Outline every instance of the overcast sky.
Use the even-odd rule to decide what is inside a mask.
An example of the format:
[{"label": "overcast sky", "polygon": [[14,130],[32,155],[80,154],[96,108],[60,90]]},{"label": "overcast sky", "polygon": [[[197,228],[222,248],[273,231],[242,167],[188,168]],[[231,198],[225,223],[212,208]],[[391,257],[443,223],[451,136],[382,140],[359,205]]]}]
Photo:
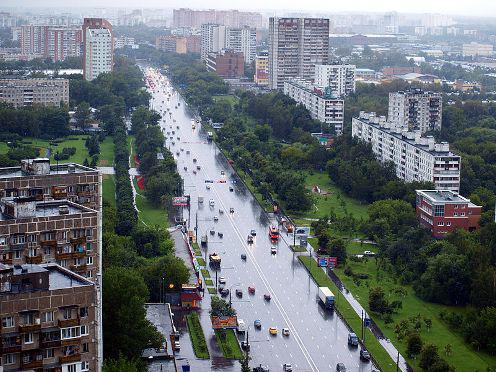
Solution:
[{"label": "overcast sky", "polygon": [[496,0],[413,0],[407,1],[403,0],[355,0],[349,1],[327,0],[248,0],[143,0],[139,1],[133,0],[11,0],[0,0],[0,6],[49,6],[100,7],[104,6],[127,7],[160,7],[164,8],[179,7],[189,7],[201,9],[210,8],[222,9],[281,10],[321,11],[332,12],[345,11],[368,12],[376,12],[393,11],[415,13],[437,12],[439,13],[491,17],[496,17]]}]

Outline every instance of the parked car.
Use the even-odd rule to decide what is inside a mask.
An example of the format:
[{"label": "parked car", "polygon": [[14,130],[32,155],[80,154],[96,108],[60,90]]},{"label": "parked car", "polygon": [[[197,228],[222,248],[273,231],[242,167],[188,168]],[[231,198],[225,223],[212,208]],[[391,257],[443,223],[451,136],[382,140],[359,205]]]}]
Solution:
[{"label": "parked car", "polygon": [[228,296],[230,292],[229,289],[225,288],[221,288],[221,289],[220,293],[221,297],[226,297]]},{"label": "parked car", "polygon": [[264,300],[266,301],[270,301],[271,299],[271,295],[269,294],[264,294]]},{"label": "parked car", "polygon": [[357,345],[358,347],[358,338],[356,334],[354,333],[349,333],[348,336],[348,345],[356,347]]},{"label": "parked car", "polygon": [[241,341],[241,348],[244,350],[249,351],[250,349],[250,345],[248,341]]},{"label": "parked car", "polygon": [[255,294],[255,287],[253,286],[249,286],[248,289],[249,294]]},{"label": "parked car", "polygon": [[254,321],[254,327],[257,329],[261,329],[261,321],[257,319],[257,320]]},{"label": "parked car", "polygon": [[345,363],[338,363],[336,366],[336,372],[346,372],[346,368],[344,364]]},{"label": "parked car", "polygon": [[249,244],[253,244],[253,237],[250,235],[248,235],[247,239],[247,243]]},{"label": "parked car", "polygon": [[179,341],[175,341],[174,344],[174,351],[180,351],[180,347],[181,349]]},{"label": "parked car", "polygon": [[271,249],[271,254],[273,254],[273,255],[277,253],[277,248],[274,246],[272,246]]},{"label": "parked car", "polygon": [[226,280],[225,277],[221,276],[218,280],[219,284],[226,284]]},{"label": "parked car", "polygon": [[283,364],[283,371],[288,372],[292,372],[292,365],[288,363],[284,363],[286,364]]},{"label": "parked car", "polygon": [[269,328],[269,333],[272,335],[277,335],[278,331],[276,327],[273,326]]},{"label": "parked car", "polygon": [[236,289],[235,293],[237,297],[241,298],[243,297],[243,293],[241,289]]},{"label": "parked car", "polygon": [[233,192],[234,190],[232,186],[230,186],[229,189],[230,192]]}]

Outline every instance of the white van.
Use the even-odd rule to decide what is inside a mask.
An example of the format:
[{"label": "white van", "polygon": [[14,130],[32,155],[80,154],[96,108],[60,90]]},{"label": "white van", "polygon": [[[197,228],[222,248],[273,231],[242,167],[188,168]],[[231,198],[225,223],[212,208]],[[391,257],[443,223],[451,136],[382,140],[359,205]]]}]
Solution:
[{"label": "white van", "polygon": [[243,319],[237,319],[237,332],[241,333],[246,332],[247,328],[246,324]]}]

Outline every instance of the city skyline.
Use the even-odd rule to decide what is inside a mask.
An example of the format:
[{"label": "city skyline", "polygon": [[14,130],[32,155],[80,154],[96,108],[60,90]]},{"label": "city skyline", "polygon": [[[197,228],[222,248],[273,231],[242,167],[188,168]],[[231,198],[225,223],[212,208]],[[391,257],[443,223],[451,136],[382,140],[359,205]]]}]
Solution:
[{"label": "city skyline", "polygon": [[[198,9],[232,9],[268,12],[279,17],[287,12],[305,12],[309,13],[316,12],[330,13],[345,12],[377,13],[394,11],[402,13],[438,13],[462,16],[472,16],[490,18],[489,14],[496,14],[496,5],[481,0],[477,0],[470,3],[455,3],[444,0],[433,2],[423,0],[413,3],[392,4],[384,0],[372,3],[362,0],[356,0],[352,3],[332,4],[332,7],[317,0],[307,1],[303,8],[300,3],[293,0],[283,2],[255,0],[248,3],[238,2],[234,3],[226,0],[211,1],[189,0],[184,1],[172,0],[165,4],[159,0],[146,0],[140,4],[142,8],[158,8],[169,9],[183,7]],[[72,7],[76,8],[103,7],[125,7],[136,8],[136,3],[130,0],[107,0],[103,1],[89,0],[81,7],[81,3],[73,0],[66,1],[58,0],[43,1],[42,7]],[[40,2],[33,0],[5,0],[1,6],[6,7],[14,7],[18,8],[27,7],[40,8]]]}]

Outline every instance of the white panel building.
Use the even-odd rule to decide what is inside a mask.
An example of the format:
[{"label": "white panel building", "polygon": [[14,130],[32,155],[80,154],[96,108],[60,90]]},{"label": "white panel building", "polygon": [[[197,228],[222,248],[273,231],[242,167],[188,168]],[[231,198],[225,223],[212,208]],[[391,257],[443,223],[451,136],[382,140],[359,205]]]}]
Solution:
[{"label": "white panel building", "polygon": [[356,66],[354,65],[332,64],[334,65],[315,65],[315,77],[314,79],[315,85],[322,87],[327,87],[329,86],[334,94],[340,97],[346,96],[355,92],[355,74]]},{"label": "white panel building", "polygon": [[395,125],[411,131],[414,130],[419,130],[422,134],[429,131],[440,131],[442,120],[442,94],[437,92],[424,91],[420,89],[411,89],[409,90],[389,93],[389,97],[388,120]]},{"label": "white panel building", "polygon": [[200,51],[202,61],[206,61],[207,57],[209,53],[216,53],[220,51],[225,48],[226,44],[226,26],[215,24],[203,24],[201,27],[201,53]]},{"label": "white panel building", "polygon": [[256,29],[247,27],[241,28],[226,28],[226,49],[229,49],[235,52],[241,52],[244,56],[244,60],[246,64],[250,64],[254,60],[256,56]]},{"label": "white panel building", "polygon": [[458,193],[460,186],[460,177],[461,157],[450,151],[449,144],[445,142],[435,143],[434,136],[422,137],[420,131],[410,131],[386,121],[384,116],[379,117],[372,113],[360,112],[359,117],[352,118],[352,135],[372,145],[373,151],[379,161],[384,162],[391,162],[395,164],[397,176],[407,182],[422,181],[433,182],[437,190],[450,190]]},{"label": "white panel building", "polygon": [[89,81],[95,79],[101,74],[111,72],[113,69],[113,56],[114,48],[112,30],[112,25],[107,20],[100,18],[85,18],[83,24],[83,53],[83,75],[85,79]]},{"label": "white panel building", "polygon": [[301,80],[293,79],[284,83],[284,93],[306,107],[309,111],[313,119],[316,119],[334,128],[335,132],[339,135],[342,134],[344,119],[344,100],[340,99],[333,95],[329,89],[325,90],[321,88],[314,86],[307,82]]}]

